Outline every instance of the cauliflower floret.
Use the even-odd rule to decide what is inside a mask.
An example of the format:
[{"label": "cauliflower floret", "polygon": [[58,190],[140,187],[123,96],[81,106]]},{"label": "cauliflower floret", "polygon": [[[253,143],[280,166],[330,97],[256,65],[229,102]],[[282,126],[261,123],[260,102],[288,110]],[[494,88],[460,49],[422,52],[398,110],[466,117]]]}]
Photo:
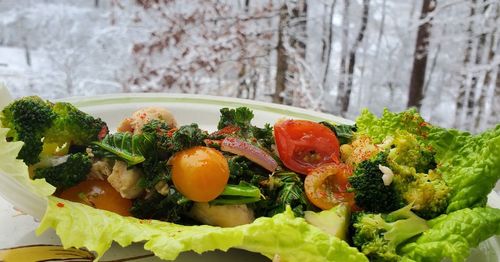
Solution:
[{"label": "cauliflower floret", "polygon": [[124,162],[116,160],[111,174],[107,179],[110,184],[120,193],[122,197],[128,199],[132,199],[136,198],[142,194],[144,190],[143,188],[139,186],[139,181],[142,175],[141,171],[137,168],[127,169],[127,164]]},{"label": "cauliflower floret", "polygon": [[254,215],[253,210],[247,207],[247,205],[210,205],[207,203],[196,202],[191,209],[190,214],[194,219],[204,224],[205,224],[223,227],[232,227],[240,225],[252,223],[255,218]]},{"label": "cauliflower floret", "polygon": [[168,184],[164,181],[159,181],[155,186],[155,190],[159,193],[164,196],[167,196],[169,193],[169,188]]},{"label": "cauliflower floret", "polygon": [[112,172],[112,165],[107,161],[100,160],[93,163],[89,174],[89,178],[93,178],[97,179],[102,180],[106,179]]},{"label": "cauliflower floret", "polygon": [[118,132],[133,132],[134,134],[138,134],[142,133],[143,126],[152,120],[160,120],[165,122],[171,127],[177,127],[177,123],[172,113],[165,108],[157,107],[146,107],[148,108],[143,108],[133,113],[131,117],[123,120],[120,124],[118,128]]},{"label": "cauliflower floret", "polygon": [[355,139],[351,144],[345,144],[340,147],[341,158],[343,162],[351,165],[355,165],[369,159],[373,156],[377,154],[380,150],[377,146],[373,144],[370,138],[365,136],[360,136]]}]

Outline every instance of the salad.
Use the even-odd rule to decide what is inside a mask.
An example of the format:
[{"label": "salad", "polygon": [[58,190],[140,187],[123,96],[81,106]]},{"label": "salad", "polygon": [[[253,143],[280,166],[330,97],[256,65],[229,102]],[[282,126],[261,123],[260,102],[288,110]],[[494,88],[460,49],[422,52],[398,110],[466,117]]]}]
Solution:
[{"label": "salad", "polygon": [[426,123],[413,109],[398,114],[385,111],[380,119],[365,110],[353,125],[285,119],[259,127],[252,124],[253,113],[248,107],[222,108],[216,132],[203,131],[196,123],[179,126],[174,116],[165,108],[153,107],[140,109],[122,121],[117,130],[109,131],[105,122],[79,110],[71,104],[62,102],[53,103],[37,97],[25,97],[13,102],[2,110],[0,136],[0,172],[25,179],[40,195],[48,195],[48,207],[38,231],[54,228],[65,246],[85,247],[102,255],[114,241],[124,246],[145,240],[145,248],[164,259],[175,259],[182,251],[193,250],[197,252],[235,247],[257,252],[278,261],[439,261],[445,258],[462,262],[469,254],[471,249],[487,238],[500,234],[500,210],[486,206],[487,196],[500,178],[500,126],[475,136],[463,132],[436,127]]}]

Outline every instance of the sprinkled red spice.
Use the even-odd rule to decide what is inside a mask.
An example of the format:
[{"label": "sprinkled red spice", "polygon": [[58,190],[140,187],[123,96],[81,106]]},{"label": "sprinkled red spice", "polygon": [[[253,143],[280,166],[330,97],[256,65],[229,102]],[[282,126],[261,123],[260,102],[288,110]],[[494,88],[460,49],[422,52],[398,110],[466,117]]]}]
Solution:
[{"label": "sprinkled red spice", "polygon": [[173,128],[171,129],[167,132],[167,136],[170,137],[172,137],[174,132],[177,131],[177,128]]}]

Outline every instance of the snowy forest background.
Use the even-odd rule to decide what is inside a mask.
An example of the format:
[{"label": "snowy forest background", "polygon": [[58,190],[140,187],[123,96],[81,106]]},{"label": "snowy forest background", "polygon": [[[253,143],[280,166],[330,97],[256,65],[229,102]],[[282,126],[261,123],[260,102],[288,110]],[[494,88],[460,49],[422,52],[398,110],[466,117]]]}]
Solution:
[{"label": "snowy forest background", "polygon": [[354,118],[365,106],[380,115],[384,107],[398,111],[412,106],[418,108],[428,121],[444,126],[477,132],[500,123],[500,0],[422,0],[410,1],[388,0],[192,0],[138,0],[134,1],[104,0],[0,0],[0,83],[4,83],[15,97],[36,94],[49,99],[73,96],[123,92],[179,92],[231,96],[292,105]]}]

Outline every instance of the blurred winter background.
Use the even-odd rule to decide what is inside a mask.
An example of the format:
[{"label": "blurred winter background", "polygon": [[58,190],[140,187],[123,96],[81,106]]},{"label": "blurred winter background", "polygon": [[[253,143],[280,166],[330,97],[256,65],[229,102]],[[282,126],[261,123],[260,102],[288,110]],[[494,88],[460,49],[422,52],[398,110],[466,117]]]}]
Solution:
[{"label": "blurred winter background", "polygon": [[0,0],[0,79],[15,97],[34,94],[50,99],[64,97],[123,92],[179,92],[231,96],[292,105],[353,118],[365,107],[379,114],[385,106],[394,111],[416,106],[433,123],[477,132],[500,123],[500,4],[498,0],[422,0],[410,1],[388,0],[215,0],[141,0],[131,1],[109,0]]}]

